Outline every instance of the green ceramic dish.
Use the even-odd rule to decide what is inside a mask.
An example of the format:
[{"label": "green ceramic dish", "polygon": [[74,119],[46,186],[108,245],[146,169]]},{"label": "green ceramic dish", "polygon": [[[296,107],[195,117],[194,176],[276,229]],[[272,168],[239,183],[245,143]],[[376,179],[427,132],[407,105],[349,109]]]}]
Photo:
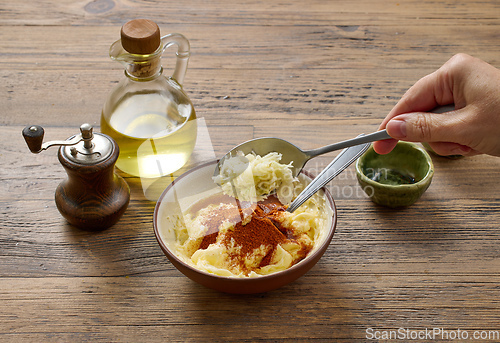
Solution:
[{"label": "green ceramic dish", "polygon": [[432,160],[428,153],[421,147],[415,144],[407,142],[399,142],[391,153],[384,155],[380,155],[375,152],[372,147],[364,154],[359,158],[356,164],[356,170],[358,181],[365,192],[370,198],[374,202],[381,205],[394,208],[408,206],[417,201],[430,185],[434,171]]}]

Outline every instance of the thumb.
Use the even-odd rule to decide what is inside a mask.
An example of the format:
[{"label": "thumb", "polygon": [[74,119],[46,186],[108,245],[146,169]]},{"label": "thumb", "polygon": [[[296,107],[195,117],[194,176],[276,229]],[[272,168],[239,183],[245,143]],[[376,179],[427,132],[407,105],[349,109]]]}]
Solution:
[{"label": "thumb", "polygon": [[464,142],[464,134],[467,130],[467,123],[462,117],[462,110],[441,113],[423,113],[419,112],[413,113],[408,113],[396,116],[387,123],[386,128],[389,135],[395,139],[416,142],[428,142],[437,154],[442,155],[463,154],[467,154],[471,153],[470,142]]},{"label": "thumb", "polygon": [[457,111],[442,113],[430,113],[418,112],[401,114],[391,119],[386,126],[387,131],[390,136],[396,139],[417,142],[446,142],[463,143],[459,141],[463,138],[464,127],[462,128],[464,123],[456,114]]}]

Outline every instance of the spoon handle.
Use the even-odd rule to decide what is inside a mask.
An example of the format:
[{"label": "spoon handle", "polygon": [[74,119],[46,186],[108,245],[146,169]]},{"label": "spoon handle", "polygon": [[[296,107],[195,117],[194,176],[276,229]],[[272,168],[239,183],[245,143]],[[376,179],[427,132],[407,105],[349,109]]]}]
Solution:
[{"label": "spoon handle", "polygon": [[380,131],[360,136],[355,138],[343,141],[312,150],[306,151],[305,152],[310,158],[330,152],[350,147],[361,144],[370,143],[375,141],[388,139],[392,138],[388,134],[385,129]]},{"label": "spoon handle", "polygon": [[344,170],[362,155],[370,146],[369,142],[364,144],[350,147],[345,149],[314,179],[311,182],[297,197],[289,206],[287,209],[288,212],[292,213],[314,194]]}]

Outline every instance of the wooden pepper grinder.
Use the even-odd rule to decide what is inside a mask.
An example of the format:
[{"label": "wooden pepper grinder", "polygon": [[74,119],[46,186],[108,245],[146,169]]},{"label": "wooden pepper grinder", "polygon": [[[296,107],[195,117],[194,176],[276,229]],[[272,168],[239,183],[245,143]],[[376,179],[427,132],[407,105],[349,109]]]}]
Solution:
[{"label": "wooden pepper grinder", "polygon": [[55,201],[58,209],[62,215],[71,224],[79,228],[87,230],[101,230],[109,227],[116,223],[125,211],[128,205],[130,197],[130,190],[124,179],[114,173],[114,166],[119,154],[119,149],[116,143],[109,136],[99,133],[93,134],[91,124],[83,124],[80,128],[81,134],[73,136],[64,141],[55,141],[43,143],[44,128],[37,125],[30,125],[25,128],[22,133],[31,152],[38,153],[52,146],[59,146],[58,158],[68,174],[68,178],[60,183],[55,192]]}]

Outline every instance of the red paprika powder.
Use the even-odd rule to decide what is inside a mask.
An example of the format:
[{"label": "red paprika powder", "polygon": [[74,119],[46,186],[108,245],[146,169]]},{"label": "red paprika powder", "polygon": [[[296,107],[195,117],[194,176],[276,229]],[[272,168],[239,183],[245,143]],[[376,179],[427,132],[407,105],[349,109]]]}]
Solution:
[{"label": "red paprika powder", "polygon": [[[272,196],[267,199],[256,204],[244,203],[237,203],[239,207],[233,206],[229,206],[222,210],[212,213],[209,217],[204,220],[203,225],[207,227],[207,231],[200,245],[199,249],[205,249],[211,244],[216,243],[219,235],[219,227],[224,221],[228,221],[235,227],[225,232],[219,243],[227,247],[238,246],[237,253],[230,249],[227,251],[232,251],[229,255],[230,262],[235,265],[247,275],[252,271],[244,263],[248,257],[263,246],[267,253],[262,258],[257,268],[264,267],[270,263],[277,246],[284,243],[292,241],[297,243],[292,230],[283,227],[280,223],[280,217],[286,209],[279,201],[276,197]],[[298,254],[300,258],[295,263],[304,258],[311,249],[299,243],[301,247]],[[244,225],[242,221],[244,217],[251,214],[251,220]],[[217,201],[225,202],[229,198],[218,198]],[[230,199],[230,203],[234,204],[234,199]],[[217,199],[211,199],[212,202]]]}]

